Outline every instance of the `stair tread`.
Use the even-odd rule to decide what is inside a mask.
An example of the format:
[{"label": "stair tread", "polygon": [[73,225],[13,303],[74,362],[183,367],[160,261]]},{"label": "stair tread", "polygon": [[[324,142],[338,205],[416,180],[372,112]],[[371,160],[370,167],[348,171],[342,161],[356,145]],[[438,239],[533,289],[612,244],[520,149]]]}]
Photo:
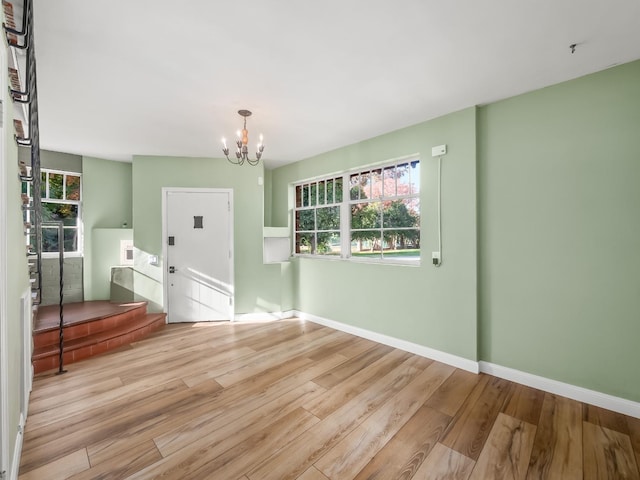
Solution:
[{"label": "stair tread", "polygon": [[[124,314],[140,311],[146,313],[147,302],[136,302],[115,306],[109,302],[99,301],[91,301],[67,304],[63,306],[64,323],[66,328],[101,320],[113,318],[121,318]],[[35,329],[36,334],[59,329],[59,305],[48,305],[46,306],[41,306],[39,314],[36,318]]]}]

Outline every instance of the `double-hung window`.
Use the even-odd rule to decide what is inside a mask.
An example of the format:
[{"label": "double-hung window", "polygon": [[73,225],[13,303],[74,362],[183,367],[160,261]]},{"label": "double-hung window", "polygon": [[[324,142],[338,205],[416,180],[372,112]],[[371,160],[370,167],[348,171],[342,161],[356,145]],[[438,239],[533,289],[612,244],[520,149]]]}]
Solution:
[{"label": "double-hung window", "polygon": [[343,177],[327,178],[297,185],[295,189],[295,254],[329,255],[341,256],[341,205],[343,201]]},{"label": "double-hung window", "polygon": [[414,263],[420,259],[420,159],[413,158],[302,183],[295,185],[295,253],[299,255],[330,255],[343,258]]},{"label": "double-hung window", "polygon": [[80,238],[81,212],[81,178],[79,174],[43,169],[42,173],[41,188],[42,216],[43,221],[42,234],[42,252],[59,252],[58,227],[46,225],[46,222],[63,221],[64,249],[65,253],[80,253],[81,249]]},{"label": "double-hung window", "polygon": [[[62,222],[63,228],[64,253],[80,254],[82,250],[81,237],[81,174],[48,169],[41,169],[41,190],[42,222],[42,253],[49,253],[59,252],[58,227],[47,222]],[[23,185],[23,192],[32,197],[31,185],[25,181]],[[35,238],[32,234],[29,241],[33,242]]]}]

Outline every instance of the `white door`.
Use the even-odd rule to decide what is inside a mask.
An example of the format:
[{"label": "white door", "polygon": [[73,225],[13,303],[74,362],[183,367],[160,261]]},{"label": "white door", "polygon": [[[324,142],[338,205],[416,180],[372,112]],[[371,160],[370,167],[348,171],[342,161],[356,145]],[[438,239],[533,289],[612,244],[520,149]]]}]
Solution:
[{"label": "white door", "polygon": [[169,323],[226,320],[233,320],[233,234],[232,191],[216,189],[168,189],[164,189],[166,246],[165,253],[165,281],[167,296],[167,314]]}]

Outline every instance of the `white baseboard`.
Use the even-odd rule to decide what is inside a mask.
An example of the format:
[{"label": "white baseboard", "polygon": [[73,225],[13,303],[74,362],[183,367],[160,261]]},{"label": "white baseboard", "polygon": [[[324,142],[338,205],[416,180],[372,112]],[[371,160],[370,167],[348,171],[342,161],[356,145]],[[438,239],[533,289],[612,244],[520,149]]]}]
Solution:
[{"label": "white baseboard", "polygon": [[620,413],[640,419],[640,403],[577,386],[498,365],[487,362],[480,361],[480,371],[488,374],[551,393]]},{"label": "white baseboard", "polygon": [[444,363],[476,374],[481,372],[511,381],[547,392],[559,395],[636,418],[640,418],[640,403],[544,377],[483,361],[478,362],[407,341],[343,323],[295,310],[285,312],[246,314],[237,315],[236,320],[243,320],[262,321],[289,318],[293,316],[386,345]]},{"label": "white baseboard", "polygon": [[21,413],[18,431],[16,438],[14,450],[12,459],[11,470],[8,479],[11,480],[18,480],[19,469],[21,457],[23,442],[25,423],[25,417]]},{"label": "white baseboard", "polygon": [[310,314],[294,310],[292,313],[302,319],[307,320],[338,330],[364,338],[405,351],[431,359],[474,373],[479,373],[479,366],[478,362],[407,341],[364,329]]},{"label": "white baseboard", "polygon": [[234,321],[243,322],[265,322],[278,320],[289,317],[285,316],[288,312],[256,312],[252,313],[235,314]]}]

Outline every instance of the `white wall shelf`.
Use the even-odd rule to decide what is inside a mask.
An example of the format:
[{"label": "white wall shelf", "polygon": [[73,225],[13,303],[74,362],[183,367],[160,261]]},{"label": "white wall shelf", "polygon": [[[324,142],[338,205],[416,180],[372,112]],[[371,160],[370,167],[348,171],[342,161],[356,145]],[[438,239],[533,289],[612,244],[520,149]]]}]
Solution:
[{"label": "white wall shelf", "polygon": [[288,262],[291,255],[291,247],[288,227],[263,227],[263,264],[277,263]]}]

